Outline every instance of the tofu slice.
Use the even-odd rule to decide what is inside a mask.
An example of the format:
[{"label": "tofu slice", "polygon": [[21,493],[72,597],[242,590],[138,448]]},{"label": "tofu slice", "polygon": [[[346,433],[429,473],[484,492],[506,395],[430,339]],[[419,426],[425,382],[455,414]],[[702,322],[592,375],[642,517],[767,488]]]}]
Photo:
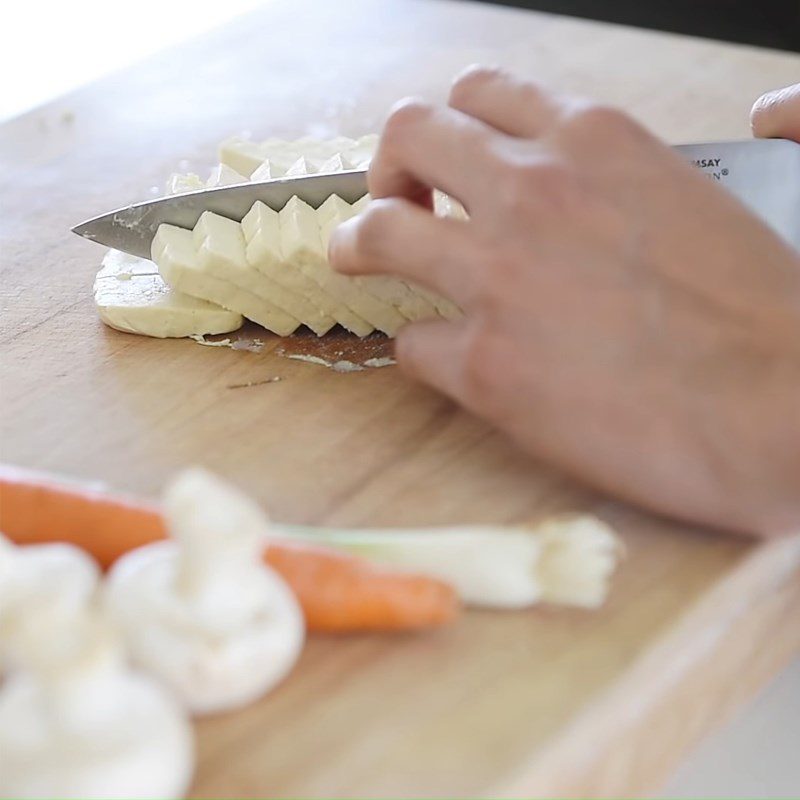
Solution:
[{"label": "tofu slice", "polygon": [[315,169],[310,165],[305,156],[301,156],[292,163],[286,171],[286,177],[290,177],[308,175],[314,173]]},{"label": "tofu slice", "polygon": [[299,321],[268,301],[229,282],[210,275],[200,264],[197,252],[194,247],[192,231],[169,225],[161,224],[152,243],[152,257],[162,277],[171,287],[194,297],[203,299],[239,313],[280,336],[288,336],[300,326]]},{"label": "tofu slice", "polygon": [[[423,295],[414,291],[401,279],[382,276],[358,276],[353,278],[363,289],[387,304],[396,308],[403,317],[409,321],[432,318],[438,316],[436,307]],[[320,223],[323,246],[326,253],[331,234],[337,226],[357,213],[365,206],[363,199],[352,205],[336,195],[332,195],[320,207],[317,212]]]},{"label": "tofu slice", "polygon": [[[363,275],[352,278],[362,289],[399,312],[405,320],[423,319],[436,316],[436,310],[429,302],[419,295],[415,295],[400,278],[387,278],[381,275]],[[334,193],[317,210],[323,247],[326,254],[331,235],[337,226],[354,215],[353,206]]]},{"label": "tofu slice", "polygon": [[293,141],[289,141],[273,138],[258,143],[239,137],[229,137],[219,147],[219,157],[221,162],[245,176],[252,176],[253,172],[267,159],[273,162],[273,170],[284,172],[303,155],[315,171],[327,160],[337,154],[357,168],[365,167],[371,159],[378,142],[378,135],[370,134],[357,139],[341,136],[325,140],[320,140],[307,137]]},{"label": "tofu slice", "polygon": [[268,159],[265,159],[255,170],[250,177],[250,181],[261,181],[274,179],[282,176],[283,173]]},{"label": "tofu slice", "polygon": [[248,182],[249,178],[241,174],[227,165],[221,163],[214,168],[205,184],[206,188],[213,188],[238,184]]},{"label": "tofu slice", "polygon": [[352,170],[354,167],[352,163],[340,153],[335,153],[335,154],[322,163],[319,167],[317,171],[320,174],[325,174],[338,172],[348,170]]},{"label": "tofu slice", "polygon": [[198,335],[226,333],[238,329],[244,323],[241,315],[206,301],[179,292],[165,283],[153,262],[110,249],[106,254],[94,283],[94,300],[101,320],[108,326],[121,331],[159,338],[176,338]]},{"label": "tofu slice", "polygon": [[318,283],[301,269],[284,260],[281,250],[280,220],[278,213],[261,202],[257,202],[243,219],[241,225],[246,243],[246,256],[249,264],[290,291],[314,304],[324,316],[330,318],[332,324],[338,323],[357,335],[364,336],[371,332],[374,328],[329,294],[322,292]]},{"label": "tofu slice", "polygon": [[177,173],[173,173],[167,181],[165,191],[166,195],[173,195],[202,189],[206,186],[199,176],[193,173],[183,174]]},{"label": "tofu slice", "polygon": [[204,212],[193,231],[193,241],[202,267],[215,277],[232,282],[238,287],[254,294],[271,303],[310,328],[321,337],[335,325],[335,320],[327,315],[306,296],[289,290],[250,264],[246,254],[246,243],[241,224],[211,212]]},{"label": "tofu slice", "polygon": [[377,146],[379,138],[378,134],[367,134],[355,140],[350,140],[350,144],[340,148],[339,150],[346,159],[352,163],[355,168],[363,168],[369,165]]},{"label": "tofu slice", "polygon": [[[230,282],[237,288],[262,299],[322,335],[337,322],[358,336],[365,336],[376,328],[393,336],[406,321],[442,317],[454,320],[463,315],[456,305],[426,288],[400,279],[377,276],[346,277],[334,272],[327,261],[327,246],[334,227],[367,206],[369,195],[352,205],[333,195],[316,211],[294,197],[279,214],[262,203],[256,203],[240,224],[216,215],[205,215],[194,231],[193,244],[202,269],[212,278]],[[277,139],[255,142],[237,138],[227,139],[220,147],[221,164],[209,180],[209,185],[227,185],[245,179],[262,180],[320,172],[329,173],[368,165],[379,137],[370,135],[355,139],[340,137],[320,141],[308,137],[293,141]],[[437,192],[436,212],[454,216],[465,216],[461,206]],[[183,189],[201,181],[195,176],[184,176],[184,185],[173,179]]]},{"label": "tofu slice", "polygon": [[[406,320],[394,307],[383,302],[366,291],[353,279],[335,272],[329,265],[320,235],[319,222],[315,210],[295,196],[284,207],[279,213],[281,241],[281,251],[286,261],[295,264],[317,283],[321,289],[375,328],[393,337]],[[367,335],[347,325],[348,329],[360,336]]]},{"label": "tofu slice", "polygon": [[254,142],[238,137],[230,137],[221,143],[219,150],[219,158],[221,163],[246,176],[250,176],[257,167],[268,157],[268,153],[265,149],[268,145],[280,141],[273,139],[262,143]]},{"label": "tofu slice", "polygon": [[[359,277],[346,279],[350,286],[341,285],[341,290],[347,290],[349,299],[340,294],[339,298],[353,311],[377,328],[394,337],[395,333],[389,333],[385,326],[389,326],[395,332],[407,319],[397,309],[394,303],[372,292]],[[327,230],[352,214],[352,207],[336,195],[330,198],[318,209],[312,212],[315,216],[321,242],[321,252],[325,267],[335,276],[332,280],[335,284],[340,276],[331,269],[327,261],[327,250],[329,234],[323,238],[323,225],[327,226]],[[303,157],[297,160],[289,169],[286,176],[304,175],[312,172],[307,159]],[[327,168],[341,167],[345,163],[340,154],[335,154],[320,166]],[[315,226],[308,224],[308,236],[316,238],[310,230]],[[318,146],[317,153],[326,152]],[[318,143],[328,145],[331,143]]]},{"label": "tofu slice", "polygon": [[[453,321],[463,317],[463,313],[459,307],[451,301],[426,287],[407,281],[403,281],[412,294],[421,298],[433,307],[434,311],[444,318]],[[441,216],[450,216],[455,218],[466,219],[467,215],[462,205],[440,192],[434,192],[434,211]],[[371,201],[370,195],[366,195],[352,205],[353,213],[361,213]],[[410,317],[412,319],[423,319],[430,313],[427,309],[423,312],[426,316]],[[368,276],[370,280],[382,280],[381,276]],[[423,307],[417,307],[421,312]],[[411,308],[407,310],[413,314]]]}]

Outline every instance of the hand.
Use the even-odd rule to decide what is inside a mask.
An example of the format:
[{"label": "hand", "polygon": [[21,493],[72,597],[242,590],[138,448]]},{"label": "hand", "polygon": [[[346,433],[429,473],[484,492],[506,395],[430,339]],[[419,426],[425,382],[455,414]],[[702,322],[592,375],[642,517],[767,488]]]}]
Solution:
[{"label": "hand", "polygon": [[[622,112],[549,91],[494,69],[470,69],[455,82],[446,109],[408,100],[395,108],[386,124],[368,179],[375,201],[364,214],[342,225],[331,240],[331,262],[344,273],[392,273],[424,284],[455,300],[466,312],[463,321],[415,323],[402,331],[397,343],[398,362],[407,371],[503,429],[528,451],[611,493],[677,517],[765,535],[800,526],[800,260],[795,252],[742,206]],[[464,203],[470,220],[436,219],[429,211],[430,188],[439,188]]]},{"label": "hand", "polygon": [[783,89],[767,93],[757,100],[751,112],[751,122],[754,134],[758,137],[765,138],[785,138],[800,142],[800,83]]}]

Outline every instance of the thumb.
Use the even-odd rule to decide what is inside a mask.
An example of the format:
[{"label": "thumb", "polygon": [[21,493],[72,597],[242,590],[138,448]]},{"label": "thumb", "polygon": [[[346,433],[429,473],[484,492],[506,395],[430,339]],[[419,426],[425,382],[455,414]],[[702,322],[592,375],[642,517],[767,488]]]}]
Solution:
[{"label": "thumb", "polygon": [[785,138],[800,142],[800,83],[785,88],[766,93],[756,101],[751,110],[751,124],[754,135],[760,138]]}]

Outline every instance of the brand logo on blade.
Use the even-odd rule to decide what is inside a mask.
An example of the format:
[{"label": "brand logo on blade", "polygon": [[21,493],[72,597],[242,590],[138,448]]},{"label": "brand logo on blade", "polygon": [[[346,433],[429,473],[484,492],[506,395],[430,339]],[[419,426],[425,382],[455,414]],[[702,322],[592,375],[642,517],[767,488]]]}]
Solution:
[{"label": "brand logo on blade", "polygon": [[722,158],[703,158],[701,159],[695,159],[691,161],[694,166],[702,170],[712,180],[720,181],[729,174],[728,168],[720,167]]}]

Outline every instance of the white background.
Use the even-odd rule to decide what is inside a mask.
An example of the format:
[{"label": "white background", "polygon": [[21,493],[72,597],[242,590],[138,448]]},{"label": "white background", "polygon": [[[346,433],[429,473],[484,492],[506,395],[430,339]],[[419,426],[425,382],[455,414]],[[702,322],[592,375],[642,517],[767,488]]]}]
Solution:
[{"label": "white background", "polygon": [[106,73],[119,69],[157,51],[210,29],[235,16],[263,4],[257,0],[104,0],[0,0],[0,120],[16,115]]},{"label": "white background", "polygon": [[[203,32],[262,4],[256,0],[138,0],[120,3],[113,0],[79,0],[52,2],[29,0],[0,0],[0,120],[14,116],[109,72],[117,70],[162,49]],[[778,681],[762,693],[757,702],[702,745],[685,763],[665,789],[667,797],[796,797],[800,795],[800,742],[795,741],[800,717],[800,659]]]}]

